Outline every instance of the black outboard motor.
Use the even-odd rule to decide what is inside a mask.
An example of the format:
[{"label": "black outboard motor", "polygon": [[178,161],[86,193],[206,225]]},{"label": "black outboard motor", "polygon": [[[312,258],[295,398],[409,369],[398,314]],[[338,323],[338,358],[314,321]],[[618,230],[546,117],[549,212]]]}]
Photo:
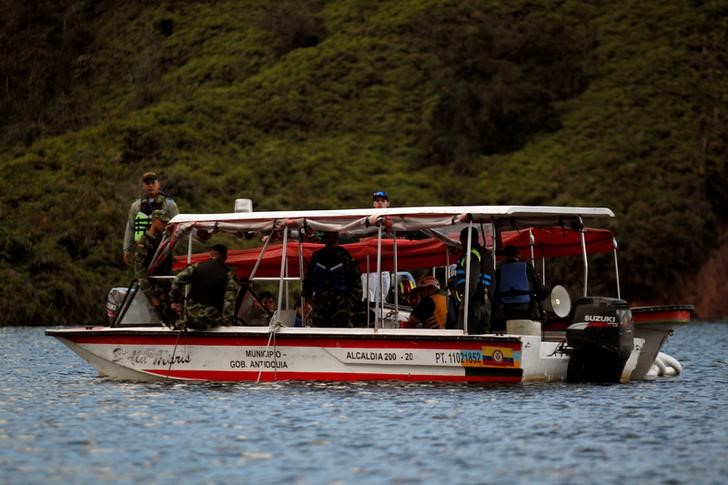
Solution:
[{"label": "black outboard motor", "polygon": [[620,377],[633,348],[634,326],[630,309],[626,301],[619,299],[603,297],[584,297],[575,302],[572,324],[566,330],[567,344],[572,348],[567,373],[567,382],[620,382]]}]

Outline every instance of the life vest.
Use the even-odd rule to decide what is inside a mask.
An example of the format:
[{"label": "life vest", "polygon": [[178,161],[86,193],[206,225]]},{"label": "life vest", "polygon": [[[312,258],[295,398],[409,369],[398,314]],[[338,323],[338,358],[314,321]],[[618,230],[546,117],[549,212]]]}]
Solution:
[{"label": "life vest", "polygon": [[502,265],[500,269],[500,279],[498,283],[498,287],[501,301],[505,304],[525,304],[531,301],[530,287],[527,274],[527,262],[510,262]]},{"label": "life vest", "polygon": [[436,322],[439,328],[445,328],[445,324],[447,319],[448,308],[447,296],[439,294],[431,295],[431,297],[435,305],[434,313],[433,314]]},{"label": "life vest", "polygon": [[222,311],[228,279],[228,274],[229,268],[222,262],[216,259],[212,259],[198,264],[195,268],[191,282],[191,287],[189,295],[190,299],[196,302],[212,306]]},{"label": "life vest", "polygon": [[[480,266],[480,270],[479,277],[477,282],[471,282],[471,284],[476,284],[481,289],[492,286],[493,282],[492,274],[488,270],[486,264],[478,249],[472,247],[471,252],[477,260]],[[456,287],[465,285],[466,277],[466,256],[463,256],[458,263],[456,270]]]},{"label": "life vest", "polygon": [[165,197],[159,193],[152,201],[145,198],[140,199],[140,208],[134,219],[134,241],[140,241],[145,232],[151,225],[151,215],[154,210],[161,210],[164,206]]},{"label": "life vest", "polygon": [[339,251],[333,251],[326,248],[320,251],[318,259],[315,261],[313,271],[313,288],[314,292],[319,292],[330,289],[340,293],[348,293],[349,289],[346,266],[344,259]]}]

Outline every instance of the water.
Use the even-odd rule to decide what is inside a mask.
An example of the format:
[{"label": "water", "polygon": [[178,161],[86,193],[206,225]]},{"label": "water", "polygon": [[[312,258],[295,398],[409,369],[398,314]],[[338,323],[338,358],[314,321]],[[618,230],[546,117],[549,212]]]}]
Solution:
[{"label": "water", "polygon": [[163,384],[118,383],[97,377],[93,369],[65,347],[36,328],[0,328],[0,352],[3,374],[0,384],[0,484],[53,483],[285,483],[308,484],[331,483],[534,483],[725,483],[728,470],[728,323],[697,323],[677,331],[664,350],[680,360],[686,370],[682,376],[621,385],[536,384],[489,387],[477,386],[391,383]]}]

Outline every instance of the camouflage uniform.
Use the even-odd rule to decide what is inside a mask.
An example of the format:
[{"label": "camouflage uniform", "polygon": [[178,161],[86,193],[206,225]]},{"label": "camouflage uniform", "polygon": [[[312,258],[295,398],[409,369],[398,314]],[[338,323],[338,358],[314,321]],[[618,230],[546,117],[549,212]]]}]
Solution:
[{"label": "camouflage uniform", "polygon": [[[223,325],[234,325],[234,319],[235,300],[238,290],[238,286],[234,272],[225,266],[227,270],[227,280],[225,286],[221,309],[216,306],[196,301],[190,296],[186,302],[183,314],[177,325],[183,327],[198,329],[206,329]],[[171,300],[175,303],[181,303],[184,299],[184,287],[188,284],[194,285],[195,279],[195,273],[204,263],[189,266],[176,275],[170,293]]]},{"label": "camouflage uniform", "polygon": [[[169,280],[163,279],[152,280],[149,278],[148,267],[162,239],[162,234],[153,235],[146,231],[139,242],[137,243],[134,255],[134,266],[135,274],[141,290],[146,296],[150,303],[151,303],[154,296],[159,300],[160,304],[159,308],[154,307],[157,314],[161,321],[169,323],[175,321],[175,316],[171,310],[168,295],[170,284]],[[169,257],[158,266],[155,275],[160,276],[171,275],[171,257]]]},{"label": "camouflage uniform", "polygon": [[351,327],[354,307],[362,299],[362,290],[361,275],[358,265],[351,255],[343,247],[324,247],[314,254],[309,264],[302,292],[303,297],[311,301],[312,309],[312,325],[322,327]]}]

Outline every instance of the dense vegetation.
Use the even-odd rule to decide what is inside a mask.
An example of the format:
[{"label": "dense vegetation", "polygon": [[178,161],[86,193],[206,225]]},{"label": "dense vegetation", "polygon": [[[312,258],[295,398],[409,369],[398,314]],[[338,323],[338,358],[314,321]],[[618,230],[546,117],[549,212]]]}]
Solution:
[{"label": "dense vegetation", "polygon": [[128,205],[137,194],[141,172],[155,168],[184,212],[230,211],[235,197],[252,197],[257,210],[366,206],[372,189],[386,188],[397,205],[480,203],[594,205],[613,207],[619,218],[613,223],[620,239],[623,292],[629,297],[658,298],[700,267],[728,213],[726,46],[728,42],[728,6],[720,1],[588,2],[545,0],[480,0],[151,2],[5,0],[0,19],[0,324],[91,323],[101,318],[107,287],[127,285],[133,274],[121,263],[121,241]]}]

